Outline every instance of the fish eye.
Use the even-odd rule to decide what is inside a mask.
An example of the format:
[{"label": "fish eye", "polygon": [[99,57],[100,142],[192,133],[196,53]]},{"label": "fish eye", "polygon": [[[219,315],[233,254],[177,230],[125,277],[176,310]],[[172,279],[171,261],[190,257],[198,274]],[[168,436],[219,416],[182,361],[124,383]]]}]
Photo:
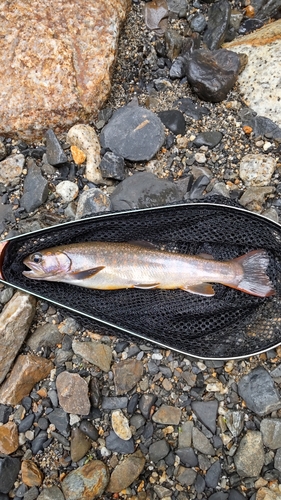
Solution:
[{"label": "fish eye", "polygon": [[35,263],[40,263],[42,260],[42,254],[40,253],[36,253],[31,256],[31,260]]}]

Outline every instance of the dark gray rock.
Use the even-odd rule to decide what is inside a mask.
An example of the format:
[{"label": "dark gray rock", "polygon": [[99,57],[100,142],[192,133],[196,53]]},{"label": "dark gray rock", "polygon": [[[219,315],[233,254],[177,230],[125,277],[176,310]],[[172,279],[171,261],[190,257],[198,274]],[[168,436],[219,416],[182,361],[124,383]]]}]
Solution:
[{"label": "dark gray rock", "polygon": [[23,499],[24,500],[36,500],[38,497],[39,491],[37,487],[35,486],[33,486],[24,494]]},{"label": "dark gray rock", "polygon": [[194,401],[191,405],[192,409],[200,421],[214,434],[216,430],[216,422],[218,411],[218,400],[212,400],[210,401]]},{"label": "dark gray rock", "polygon": [[108,195],[104,193],[101,189],[97,188],[92,188],[82,192],[79,197],[75,218],[80,219],[85,217],[89,217],[98,213],[110,211],[111,207],[110,199],[109,199]]},{"label": "dark gray rock", "polygon": [[160,440],[156,441],[150,445],[149,450],[149,456],[151,461],[155,463],[164,458],[167,456],[170,450],[170,446],[169,445],[165,439]]},{"label": "dark gray rock", "polygon": [[182,485],[186,487],[187,486],[193,485],[194,481],[195,482],[197,474],[196,471],[191,468],[186,468],[182,466],[180,466],[177,473],[176,478],[177,476],[177,481]]},{"label": "dark gray rock", "polygon": [[218,145],[224,135],[221,132],[217,131],[210,131],[208,132],[203,132],[198,134],[193,142],[193,143],[196,147],[200,147],[204,145],[208,146],[209,148],[213,148]]},{"label": "dark gray rock", "polygon": [[5,494],[0,492],[0,500],[9,500],[9,499],[8,495]]},{"label": "dark gray rock", "polygon": [[54,132],[51,128],[46,133],[45,135],[46,139],[46,152],[47,160],[50,165],[56,165],[67,162],[67,158]]},{"label": "dark gray rock", "polygon": [[105,148],[109,149],[117,155],[132,161],[140,161],[149,160],[154,156],[164,143],[165,137],[164,128],[160,119],[154,113],[147,109],[137,106],[125,106],[117,110],[102,131],[100,138],[101,145]]},{"label": "dark gray rock", "polygon": [[232,489],[228,491],[229,495],[228,500],[245,500],[245,497],[238,491],[234,489]]},{"label": "dark gray rock", "polygon": [[151,173],[147,172],[141,172],[127,178],[118,185],[111,196],[112,210],[125,210],[133,208],[142,208],[170,204],[182,200],[182,194],[176,185],[170,181],[159,179]]},{"label": "dark gray rock", "polygon": [[120,396],[114,396],[110,397],[106,396],[102,398],[102,406],[101,404],[102,409],[106,410],[110,410],[126,408],[128,403],[128,398],[125,396],[118,397]]},{"label": "dark gray rock", "polygon": [[205,488],[205,481],[203,477],[199,474],[197,474],[196,480],[194,485],[195,487],[196,492],[199,494],[203,492]]},{"label": "dark gray rock", "polygon": [[40,417],[38,420],[37,424],[40,429],[45,431],[45,429],[46,431],[49,425],[47,418],[43,417]]},{"label": "dark gray rock", "polygon": [[258,367],[243,377],[238,384],[238,393],[245,401],[248,408],[258,415],[263,416],[281,407],[281,403],[280,396],[274,385],[274,383],[268,372],[263,367]]},{"label": "dark gray rock", "polygon": [[117,435],[112,429],[109,434],[106,438],[106,447],[110,450],[118,453],[131,454],[134,452],[135,448],[134,442],[133,438],[130,438],[130,439],[126,441],[117,436]]},{"label": "dark gray rock", "polygon": [[0,235],[6,228],[6,224],[9,223],[13,223],[15,220],[15,216],[13,212],[12,207],[10,204],[5,204],[2,202],[3,198],[4,197],[0,197]]},{"label": "dark gray rock", "polygon": [[79,429],[87,436],[93,441],[97,441],[99,434],[96,428],[90,421],[86,420],[82,420],[80,424],[80,425]]},{"label": "dark gray rock", "polygon": [[139,402],[139,409],[144,417],[147,419],[149,418],[151,411],[151,409],[157,398],[157,396],[153,394],[143,394],[140,399]]},{"label": "dark gray rock", "polygon": [[0,493],[7,493],[11,490],[20,470],[20,460],[16,458],[13,458],[9,456],[0,457]]},{"label": "dark gray rock", "polygon": [[264,23],[265,22],[255,18],[247,18],[242,21],[240,26],[238,30],[238,34],[241,35],[245,35],[254,31],[257,29],[261,28],[264,24]]},{"label": "dark gray rock", "polygon": [[16,496],[20,497],[20,498],[24,496],[24,495],[28,490],[28,486],[23,483],[16,489]]},{"label": "dark gray rock", "polygon": [[263,437],[263,444],[267,447],[273,450],[274,450],[281,447],[281,421],[280,419],[270,418],[266,418],[261,421],[260,429]]},{"label": "dark gray rock", "polygon": [[52,412],[48,414],[48,418],[50,422],[54,425],[55,425],[56,429],[65,436],[68,436],[69,432],[69,415],[61,408],[55,408]]},{"label": "dark gray rock", "polygon": [[280,473],[281,471],[281,448],[277,449],[274,460],[274,468],[277,469]]},{"label": "dark gray rock", "polygon": [[257,116],[256,113],[249,108],[243,108],[240,112],[241,117],[243,126],[250,126],[253,130],[253,134],[258,137],[263,136],[271,137],[276,140],[281,138],[281,128],[274,122],[268,118],[261,116]]},{"label": "dark gray rock", "polygon": [[8,421],[11,414],[13,410],[12,407],[1,404],[0,405],[0,422],[4,424],[6,424]]},{"label": "dark gray rock", "polygon": [[230,18],[231,6],[227,0],[220,0],[211,6],[208,12],[208,26],[203,38],[204,42],[210,50],[214,50],[219,48],[223,42],[225,38],[228,29]]},{"label": "dark gray rock", "polygon": [[57,344],[61,342],[62,338],[62,335],[59,330],[57,326],[49,323],[39,326],[28,338],[26,342],[31,349],[36,351],[38,349],[46,346],[53,347]]},{"label": "dark gray rock", "polygon": [[240,68],[240,60],[238,55],[234,52],[223,49],[212,51],[205,49],[197,49],[192,53],[186,64],[186,76],[193,90],[201,99],[212,102],[219,102],[225,99],[228,93],[234,85],[237,79]]},{"label": "dark gray rock", "polygon": [[254,9],[255,13],[255,17],[264,21],[265,20],[275,16],[279,12],[280,15],[280,0],[252,0],[251,5]]},{"label": "dark gray rock", "polygon": [[196,467],[198,464],[198,460],[197,456],[194,451],[192,447],[186,447],[188,448],[183,448],[176,450],[176,455],[178,455],[182,463],[187,467]]},{"label": "dark gray rock", "polygon": [[213,493],[209,498],[209,500],[228,500],[228,493],[226,492],[218,491],[220,492]]},{"label": "dark gray rock", "polygon": [[200,120],[204,116],[210,114],[210,112],[208,108],[199,105],[189,98],[182,98],[177,101],[173,104],[175,105],[177,104],[182,112],[195,120]]},{"label": "dark gray rock", "polygon": [[18,426],[18,432],[21,433],[25,432],[30,429],[34,421],[35,417],[34,413],[30,413],[32,414],[26,416],[25,418],[21,420]]},{"label": "dark gray rock", "polygon": [[169,73],[171,79],[182,78],[185,76],[185,59],[181,56],[180,56],[173,60]]},{"label": "dark gray rock", "polygon": [[25,209],[28,213],[33,211],[40,206],[47,200],[48,194],[48,183],[46,179],[42,176],[40,168],[36,165],[34,161],[30,161],[28,167],[28,173],[24,181],[24,188],[23,195],[20,201],[20,206]]},{"label": "dark gray rock", "polygon": [[101,173],[104,178],[111,178],[122,181],[125,177],[124,162],[124,157],[118,156],[111,151],[106,152],[101,161],[99,166]]},{"label": "dark gray rock", "polygon": [[210,183],[210,180],[208,176],[205,175],[199,176],[193,184],[188,194],[190,200],[193,200],[201,198],[204,190],[206,186]]},{"label": "dark gray rock", "polygon": [[162,111],[158,113],[158,115],[162,122],[165,126],[167,128],[176,135],[184,135],[186,130],[186,125],[184,117],[180,110],[171,109],[173,110]]},{"label": "dark gray rock", "polygon": [[44,444],[48,439],[48,435],[46,431],[41,430],[38,434],[34,439],[31,446],[33,454],[36,455],[39,451],[44,449]]},{"label": "dark gray rock", "polygon": [[192,30],[197,32],[199,33],[203,32],[205,28],[207,25],[207,23],[204,15],[200,13],[198,13],[193,16],[192,17],[190,21],[190,26]]},{"label": "dark gray rock", "polygon": [[38,500],[64,500],[65,497],[64,496],[60,489],[56,486],[50,486],[52,487],[44,488],[38,497]]},{"label": "dark gray rock", "polygon": [[210,488],[216,488],[218,484],[221,474],[221,465],[219,461],[220,460],[215,461],[208,470],[205,477],[206,486]]}]

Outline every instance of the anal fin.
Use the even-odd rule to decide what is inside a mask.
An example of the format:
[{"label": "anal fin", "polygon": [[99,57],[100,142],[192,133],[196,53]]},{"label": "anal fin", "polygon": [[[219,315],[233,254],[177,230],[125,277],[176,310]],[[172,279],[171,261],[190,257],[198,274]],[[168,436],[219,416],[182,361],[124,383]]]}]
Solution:
[{"label": "anal fin", "polygon": [[71,273],[71,276],[77,280],[89,279],[90,278],[95,275],[103,269],[104,269],[105,266],[99,266],[99,267],[88,269],[83,271],[79,271],[75,273]]},{"label": "anal fin", "polygon": [[200,284],[183,286],[180,288],[183,290],[191,293],[209,297],[214,295],[216,293],[215,292],[212,286],[208,283],[198,283]]},{"label": "anal fin", "polygon": [[159,283],[149,284],[145,284],[139,283],[141,284],[137,284],[133,285],[133,288],[144,289],[156,289],[159,285]]}]

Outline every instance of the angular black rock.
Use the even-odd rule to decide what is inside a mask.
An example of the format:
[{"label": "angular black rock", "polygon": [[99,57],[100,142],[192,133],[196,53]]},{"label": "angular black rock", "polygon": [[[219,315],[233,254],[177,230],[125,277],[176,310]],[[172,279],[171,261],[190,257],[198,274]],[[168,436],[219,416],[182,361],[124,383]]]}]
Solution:
[{"label": "angular black rock", "polygon": [[228,494],[227,492],[219,491],[220,492],[216,492],[212,494],[209,498],[209,500],[228,500]]},{"label": "angular black rock", "polygon": [[206,186],[209,184],[210,180],[206,175],[201,175],[203,176],[198,177],[192,186],[189,193],[189,199],[191,200],[200,199]]},{"label": "angular black rock", "polygon": [[149,110],[138,106],[125,106],[116,111],[108,123],[103,129],[100,136],[100,140],[102,147],[109,149],[117,155],[132,161],[139,161],[150,160],[156,154],[163,144],[165,139],[164,128],[161,121],[156,114]]},{"label": "angular black rock", "polygon": [[0,404],[0,422],[4,424],[6,424],[7,423],[12,412],[12,407],[4,405],[5,404]]},{"label": "angular black rock", "polygon": [[203,477],[199,474],[197,474],[196,480],[194,485],[197,493],[202,493],[204,491],[205,487],[205,481]]},{"label": "angular black rock", "polygon": [[112,152],[106,152],[101,161],[99,166],[101,173],[104,178],[111,178],[122,181],[125,177],[124,164],[124,158],[116,155]]},{"label": "angular black rock", "polygon": [[258,415],[263,416],[277,409],[281,408],[281,400],[280,395],[276,389],[273,380],[268,372],[263,367],[259,367],[242,377],[238,384],[238,393],[245,401],[248,408]]},{"label": "angular black rock", "polygon": [[263,116],[257,116],[256,112],[255,112],[249,108],[243,108],[239,113],[241,117],[243,126],[250,126],[253,130],[254,135],[258,137],[259,136],[269,136],[275,139],[281,139],[281,129],[275,122],[268,118]]},{"label": "angular black rock", "polygon": [[255,17],[259,19],[264,20],[263,21],[275,16],[279,13],[280,14],[281,7],[280,4],[280,0],[252,0],[251,5],[254,9],[255,13]]},{"label": "angular black rock", "polygon": [[48,183],[46,179],[42,176],[40,168],[34,162],[30,163],[28,169],[28,173],[24,181],[24,191],[20,201],[20,206],[22,207],[29,213],[33,211],[40,206],[47,200],[48,194]]},{"label": "angular black rock", "polygon": [[34,421],[35,417],[34,413],[32,413],[28,415],[22,420],[21,421],[18,427],[18,432],[21,433],[25,432],[30,429]]},{"label": "angular black rock", "polygon": [[195,401],[191,403],[192,410],[193,410],[199,420],[214,434],[216,431],[216,422],[218,410],[218,400],[212,400],[210,401]]},{"label": "angular black rock", "polygon": [[148,419],[150,415],[151,409],[157,398],[157,396],[153,394],[143,394],[140,399],[139,404],[139,408],[143,416],[147,419]]},{"label": "angular black rock", "polygon": [[198,13],[193,16],[190,21],[190,26],[192,30],[197,32],[200,33],[204,30],[207,24],[204,14]]},{"label": "angular black rock", "polygon": [[239,491],[232,489],[230,490],[229,491],[229,495],[228,500],[245,500],[245,498]]},{"label": "angular black rock", "polygon": [[99,435],[98,431],[97,430],[93,424],[90,421],[86,420],[82,420],[79,427],[81,431],[93,441],[95,441],[98,439]]},{"label": "angular black rock", "polygon": [[158,115],[162,122],[166,127],[167,128],[176,135],[184,135],[186,130],[186,125],[184,117],[180,110],[171,109],[173,110],[168,110],[159,112]]},{"label": "angular black rock", "polygon": [[105,397],[107,396],[103,397],[101,407],[106,410],[112,410],[126,408],[128,403],[128,398],[125,396],[117,397],[119,396]]},{"label": "angular black rock", "polygon": [[192,99],[188,98],[182,98],[180,99],[174,103],[174,105],[178,105],[181,111],[188,116],[196,120],[200,120],[205,115],[211,114],[210,113],[209,109],[204,106],[201,106],[194,102]]},{"label": "angular black rock", "polygon": [[261,28],[263,26],[264,22],[258,19],[254,18],[250,19],[245,19],[241,24],[239,28],[238,33],[240,35],[245,35],[254,31],[257,29]]},{"label": "angular black rock", "polygon": [[234,85],[237,79],[240,67],[240,60],[238,55],[234,52],[223,49],[212,51],[205,49],[194,50],[186,64],[186,76],[193,90],[201,99],[212,102],[219,102],[225,99],[228,93]]},{"label": "angular black rock", "polygon": [[61,408],[55,408],[52,412],[48,414],[48,417],[51,423],[55,425],[56,429],[64,436],[68,436],[69,434],[69,415]]},{"label": "angular black rock", "polygon": [[47,160],[50,165],[55,165],[66,162],[67,158],[54,132],[51,128],[46,133],[45,135],[46,139],[46,150]]},{"label": "angular black rock", "polygon": [[36,455],[39,451],[44,449],[44,444],[48,439],[48,435],[46,431],[41,430],[32,442],[32,446],[31,444],[33,454]]},{"label": "angular black rock", "polygon": [[203,145],[207,146],[210,148],[212,148],[219,144],[223,136],[222,132],[216,131],[212,131],[208,132],[203,132],[198,134],[193,142],[194,146],[200,147]]},{"label": "angular black rock", "polygon": [[0,492],[6,494],[11,490],[20,470],[20,460],[16,458],[13,458],[9,456],[0,457]]},{"label": "angular black rock", "polygon": [[221,465],[219,461],[220,460],[215,461],[208,470],[205,477],[206,486],[210,488],[216,488],[218,484],[221,474]]},{"label": "angular black rock", "polygon": [[185,60],[182,56],[178,56],[173,62],[170,69],[169,74],[172,79],[179,78],[183,78],[185,75]]},{"label": "angular black rock", "polygon": [[182,463],[187,467],[196,467],[198,464],[198,459],[192,447],[188,447],[186,448],[181,448],[177,450],[176,451],[176,455],[178,455]]},{"label": "angular black rock", "polygon": [[125,210],[133,208],[143,208],[164,205],[179,201],[182,199],[182,194],[176,185],[171,181],[159,179],[151,173],[147,172],[139,172],[121,182],[114,191],[111,196],[112,210]]},{"label": "angular black rock", "polygon": [[128,440],[124,440],[117,436],[117,435],[112,429],[109,434],[106,438],[106,447],[110,450],[118,453],[131,454],[134,452],[135,447],[133,437]]},{"label": "angular black rock", "polygon": [[225,38],[228,29],[230,17],[231,9],[229,2],[226,0],[219,0],[210,7],[208,14],[208,26],[203,38],[204,42],[210,50],[214,50],[219,48],[223,42]]}]

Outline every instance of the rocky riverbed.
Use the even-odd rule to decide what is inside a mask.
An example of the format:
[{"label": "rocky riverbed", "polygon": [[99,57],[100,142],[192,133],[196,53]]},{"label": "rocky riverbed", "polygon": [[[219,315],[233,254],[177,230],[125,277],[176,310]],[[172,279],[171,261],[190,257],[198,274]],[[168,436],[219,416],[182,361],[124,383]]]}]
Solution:
[{"label": "rocky riverbed", "polygon": [[[281,348],[277,347],[259,355],[239,360],[206,360],[185,355],[134,339],[129,341],[83,328],[79,321],[65,316],[54,306],[0,284],[1,319],[0,324],[0,500],[91,500],[95,498],[149,500],[163,499],[258,500],[279,500],[281,496]],[[26,141],[26,137],[7,137],[4,129],[0,141],[0,231],[3,238],[103,212],[194,201],[218,194],[275,221],[279,221],[281,184],[280,59],[281,26],[279,1],[244,3],[222,0],[217,3],[179,0],[146,2],[135,0],[121,35],[110,97],[103,108],[92,119],[65,128],[65,133],[57,134],[50,128],[42,140]]]}]

